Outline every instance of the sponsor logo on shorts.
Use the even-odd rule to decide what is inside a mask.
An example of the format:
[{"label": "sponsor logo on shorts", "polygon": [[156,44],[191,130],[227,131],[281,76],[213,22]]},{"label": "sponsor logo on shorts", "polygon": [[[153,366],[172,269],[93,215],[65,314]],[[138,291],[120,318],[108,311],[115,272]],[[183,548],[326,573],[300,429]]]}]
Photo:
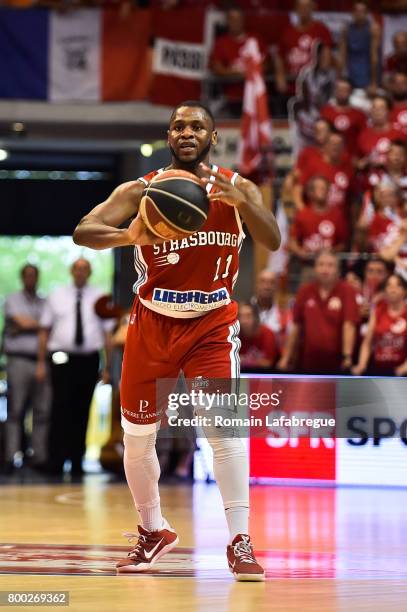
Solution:
[{"label": "sponsor logo on shorts", "polygon": [[152,303],[158,306],[166,308],[170,310],[185,311],[189,310],[200,311],[205,311],[217,308],[222,305],[230,304],[230,297],[228,291],[224,288],[211,292],[206,292],[198,290],[180,291],[159,288],[155,288],[153,292]]}]

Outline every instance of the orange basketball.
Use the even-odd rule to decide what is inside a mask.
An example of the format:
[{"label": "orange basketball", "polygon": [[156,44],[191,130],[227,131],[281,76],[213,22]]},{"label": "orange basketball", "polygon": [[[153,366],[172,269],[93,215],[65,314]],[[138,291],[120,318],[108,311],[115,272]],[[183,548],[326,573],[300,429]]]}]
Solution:
[{"label": "orange basketball", "polygon": [[174,239],[189,236],[201,228],[207,220],[209,208],[209,202],[206,191],[202,186],[198,177],[193,174],[183,170],[172,169],[162,172],[155,176],[143,192],[140,204],[140,213],[143,220],[151,232],[162,239]]}]

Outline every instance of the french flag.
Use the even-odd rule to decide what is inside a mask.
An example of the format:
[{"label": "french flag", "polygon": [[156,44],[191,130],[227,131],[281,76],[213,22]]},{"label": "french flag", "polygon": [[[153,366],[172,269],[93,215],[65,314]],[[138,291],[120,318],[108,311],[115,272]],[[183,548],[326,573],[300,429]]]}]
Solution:
[{"label": "french flag", "polygon": [[37,8],[22,10],[2,8],[0,12],[0,98],[17,99],[46,100],[53,102],[74,101],[90,102],[101,101],[135,100],[146,98],[150,84],[151,52],[149,45],[152,14],[149,10],[135,9],[124,19],[115,8],[93,9],[81,9],[66,13]]}]

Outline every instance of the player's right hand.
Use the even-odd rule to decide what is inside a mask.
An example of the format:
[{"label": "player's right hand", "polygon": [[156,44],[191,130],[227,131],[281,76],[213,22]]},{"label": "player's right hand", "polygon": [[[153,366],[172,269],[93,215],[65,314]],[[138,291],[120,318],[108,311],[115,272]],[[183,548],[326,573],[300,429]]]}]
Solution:
[{"label": "player's right hand", "polygon": [[157,244],[160,244],[164,242],[164,240],[154,235],[147,227],[139,213],[126,230],[129,242],[129,244],[133,244],[141,246]]}]

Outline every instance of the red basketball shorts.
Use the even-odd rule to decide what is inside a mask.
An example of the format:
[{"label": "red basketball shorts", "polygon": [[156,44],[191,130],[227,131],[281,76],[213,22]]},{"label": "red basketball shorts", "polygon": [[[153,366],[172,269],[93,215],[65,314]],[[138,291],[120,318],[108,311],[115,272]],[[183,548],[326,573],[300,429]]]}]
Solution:
[{"label": "red basketball shorts", "polygon": [[160,408],[156,399],[156,379],[177,379],[181,369],[188,380],[200,377],[211,379],[227,379],[239,377],[239,355],[240,341],[238,337],[239,327],[237,320],[237,305],[233,303],[196,318],[175,318],[159,314],[142,305],[136,296],[130,318],[124,353],[121,384],[121,402],[122,426],[125,432],[134,435],[145,435],[157,430],[157,423],[161,418]]}]

